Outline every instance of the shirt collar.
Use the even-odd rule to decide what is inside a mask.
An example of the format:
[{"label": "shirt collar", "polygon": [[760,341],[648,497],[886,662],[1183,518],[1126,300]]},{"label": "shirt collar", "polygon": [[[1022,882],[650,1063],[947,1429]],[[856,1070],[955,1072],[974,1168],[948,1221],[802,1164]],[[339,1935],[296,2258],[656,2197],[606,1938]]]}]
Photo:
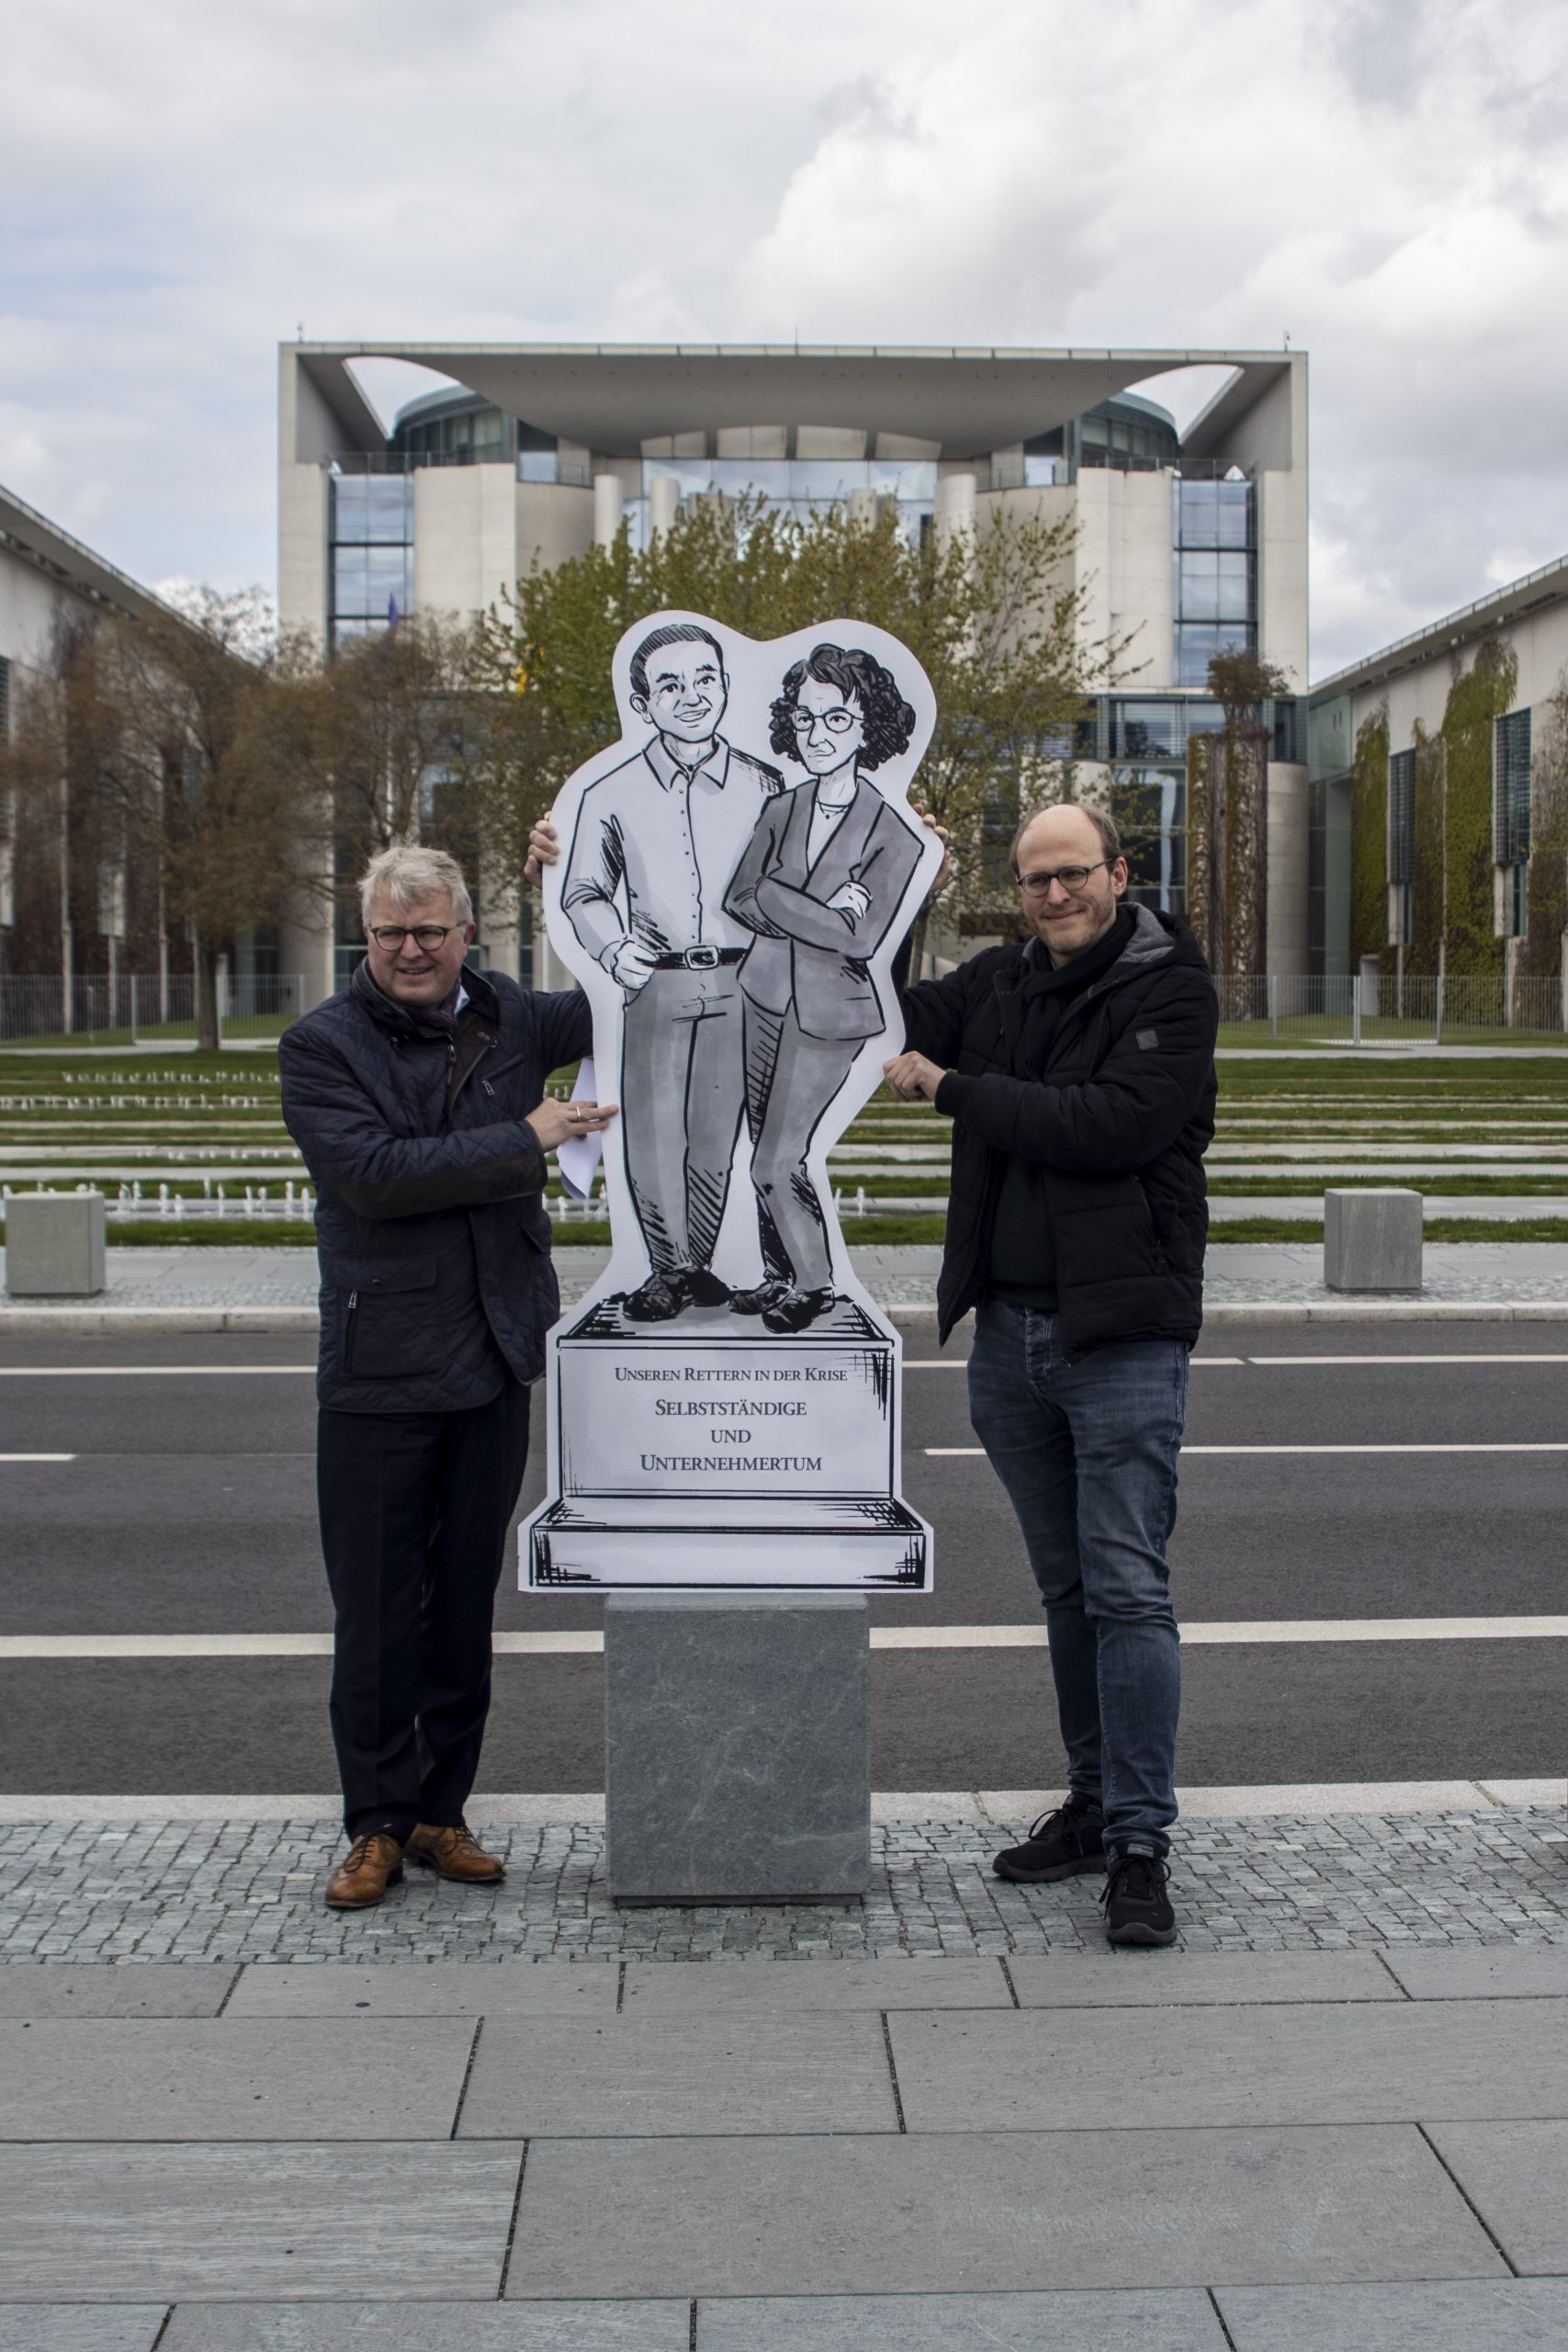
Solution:
[{"label": "shirt collar", "polygon": [[644,755],[659,781],[668,791],[686,774],[705,775],[721,790],[726,783],[729,760],[729,746],[721,737],[716,737],[712,752],[701,767],[688,771],[668,752],[662,737],[656,732],[645,748]]}]

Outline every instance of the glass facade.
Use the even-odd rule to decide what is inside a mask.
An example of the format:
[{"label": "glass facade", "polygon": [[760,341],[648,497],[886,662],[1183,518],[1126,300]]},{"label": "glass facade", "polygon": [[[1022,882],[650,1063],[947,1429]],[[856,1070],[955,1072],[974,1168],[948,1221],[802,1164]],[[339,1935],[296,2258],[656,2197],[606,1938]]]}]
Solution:
[{"label": "glass facade", "polygon": [[627,512],[635,526],[631,507],[645,503],[655,480],[674,481],[681,500],[716,492],[732,497],[761,496],[769,511],[807,521],[820,511],[842,503],[857,491],[894,501],[898,521],[911,539],[917,542],[934,509],[938,469],[934,461],[905,460],[674,458],[645,459],[641,468],[643,501],[629,503]]},{"label": "glass facade", "polygon": [[1128,899],[1181,917],[1186,911],[1186,778],[1157,768],[1130,768],[1113,775],[1111,790],[1111,812],[1118,826],[1129,870]]},{"label": "glass facade", "polygon": [[1389,890],[1389,932],[1391,944],[1408,944],[1412,928],[1411,884],[1414,877],[1416,752],[1409,749],[1392,754],[1388,762],[1386,869]]},{"label": "glass facade", "polygon": [[470,401],[465,405],[451,404],[429,413],[417,413],[400,421],[393,436],[392,447],[417,464],[466,464],[511,463],[514,447],[513,420],[505,413],[487,403]]},{"label": "glass facade", "polygon": [[1495,864],[1506,866],[1523,865],[1529,858],[1531,847],[1531,713],[1527,707],[1498,718],[1494,721],[1494,855]]},{"label": "glass facade", "polygon": [[1116,399],[1105,401],[1075,421],[1070,430],[1076,467],[1129,471],[1150,471],[1172,468],[1179,461],[1179,444],[1172,418],[1154,406],[1129,399]]},{"label": "glass facade", "polygon": [[1207,684],[1208,663],[1219,653],[1257,650],[1257,580],[1254,484],[1240,474],[1222,479],[1175,478],[1174,589],[1176,682],[1179,686],[1201,687]]},{"label": "glass facade", "polygon": [[413,586],[413,481],[407,473],[346,475],[334,471],[330,482],[330,634],[333,646],[388,628],[411,609]]}]

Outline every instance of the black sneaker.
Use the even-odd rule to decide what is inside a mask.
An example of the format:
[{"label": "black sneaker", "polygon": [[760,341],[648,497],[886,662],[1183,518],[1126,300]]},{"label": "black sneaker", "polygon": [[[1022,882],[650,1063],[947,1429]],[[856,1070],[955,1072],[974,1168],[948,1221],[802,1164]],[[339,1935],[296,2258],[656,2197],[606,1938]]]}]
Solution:
[{"label": "black sneaker", "polygon": [[1111,1945],[1155,1946],[1171,1943],[1177,1935],[1176,1917],[1167,1892],[1168,1871],[1153,1849],[1134,1844],[1111,1858],[1105,1889],[1100,1899],[1105,1909],[1107,1939]]},{"label": "black sneaker", "polygon": [[1023,1843],[997,1854],[992,1865],[995,1876],[1022,1883],[1052,1883],[1077,1874],[1102,1871],[1106,1866],[1102,1838],[1103,1818],[1100,1806],[1069,1799],[1064,1805],[1037,1818]]}]

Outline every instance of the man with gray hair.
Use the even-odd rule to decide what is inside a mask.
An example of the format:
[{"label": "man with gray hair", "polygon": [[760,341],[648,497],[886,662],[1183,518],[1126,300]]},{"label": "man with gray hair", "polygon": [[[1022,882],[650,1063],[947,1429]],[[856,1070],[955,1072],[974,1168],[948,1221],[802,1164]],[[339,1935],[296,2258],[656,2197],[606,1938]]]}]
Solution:
[{"label": "man with gray hair", "polygon": [[331,1712],[350,1849],[325,1890],[328,1905],[349,1910],[379,1903],[409,1858],[459,1883],[494,1884],[504,1871],[468,1832],[463,1812],[476,1778],[490,1698],[492,1602],[528,1449],[528,1385],[543,1372],[544,1336],[559,1311],[544,1193],[547,1153],[568,1136],[603,1130],[615,1108],[547,1098],[547,1075],[590,1052],[592,1023],[583,992],[527,992],[504,975],[465,967],[476,924],[459,865],[440,851],[398,845],[372,859],[360,885],[367,952],[347,987],[294,1024],[279,1042],[284,1117],[315,1181],[321,1279],[318,1487],[321,1541],[336,1618]]}]

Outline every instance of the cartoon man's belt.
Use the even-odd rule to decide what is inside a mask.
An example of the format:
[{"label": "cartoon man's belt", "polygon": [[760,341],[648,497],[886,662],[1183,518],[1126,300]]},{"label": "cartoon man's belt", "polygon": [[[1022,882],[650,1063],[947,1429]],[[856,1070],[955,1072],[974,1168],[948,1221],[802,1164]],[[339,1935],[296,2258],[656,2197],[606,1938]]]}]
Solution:
[{"label": "cartoon man's belt", "polygon": [[652,968],[656,970],[693,969],[703,970],[740,964],[748,951],[742,948],[723,948],[707,944],[699,944],[682,951],[668,953],[654,959]]}]

